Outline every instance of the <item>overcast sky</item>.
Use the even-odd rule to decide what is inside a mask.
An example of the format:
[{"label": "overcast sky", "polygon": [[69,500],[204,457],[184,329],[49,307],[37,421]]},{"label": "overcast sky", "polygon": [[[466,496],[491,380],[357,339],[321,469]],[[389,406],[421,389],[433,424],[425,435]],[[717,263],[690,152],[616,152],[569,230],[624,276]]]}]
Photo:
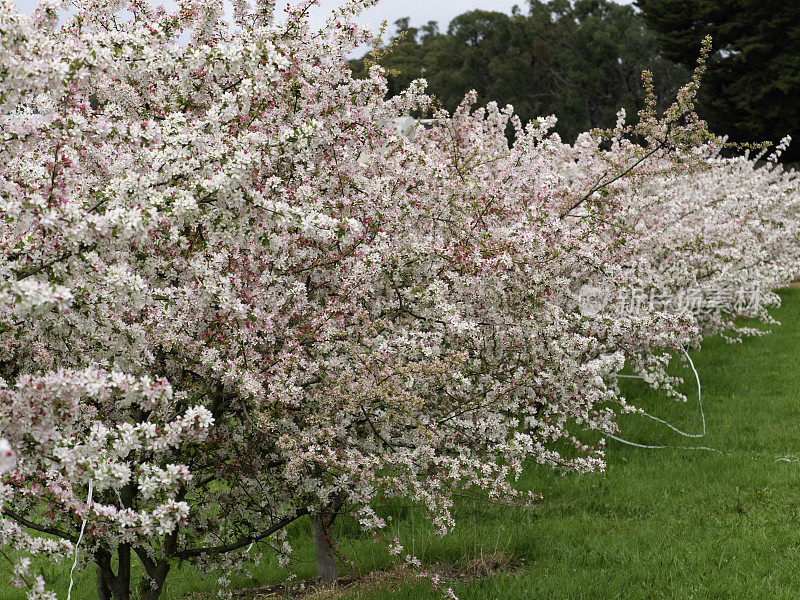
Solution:
[{"label": "overcast sky", "polygon": [[[431,20],[439,22],[440,30],[445,31],[450,20],[459,14],[475,9],[500,11],[510,13],[513,5],[519,5],[523,13],[527,13],[528,0],[382,0],[378,5],[365,11],[359,20],[362,23],[367,23],[376,27],[385,19],[390,23],[389,32],[394,32],[393,24],[395,20],[404,17],[410,17],[412,25],[419,26]],[[322,0],[320,7],[313,16],[318,23],[329,10],[339,4],[339,0]],[[17,8],[23,12],[33,12],[39,0],[16,0]],[[622,4],[631,4],[633,0],[615,0]],[[286,0],[278,0],[278,4],[281,8],[287,4]],[[164,5],[173,6],[174,2],[166,1]]]},{"label": "overcast sky", "polygon": [[[440,30],[445,31],[451,19],[458,15],[468,11],[477,9],[499,11],[509,14],[515,4],[519,6],[523,14],[527,14],[528,4],[527,0],[381,0],[378,5],[365,11],[359,20],[363,23],[367,23],[376,27],[385,19],[390,25],[390,32],[394,31],[392,25],[395,20],[404,17],[410,17],[412,26],[420,26],[432,20],[439,23]],[[320,10],[325,12],[339,4],[338,0],[322,0]],[[634,0],[614,0],[622,4],[631,4]]]}]

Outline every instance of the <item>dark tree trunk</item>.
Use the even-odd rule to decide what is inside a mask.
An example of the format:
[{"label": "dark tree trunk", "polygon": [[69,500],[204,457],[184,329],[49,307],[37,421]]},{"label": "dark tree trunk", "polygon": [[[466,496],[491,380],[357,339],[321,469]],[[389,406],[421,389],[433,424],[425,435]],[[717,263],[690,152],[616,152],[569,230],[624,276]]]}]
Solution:
[{"label": "dark tree trunk", "polygon": [[105,580],[103,575],[102,568],[98,565],[96,569],[97,575],[97,582],[98,600],[112,600],[111,593],[109,588]]},{"label": "dark tree trunk", "polygon": [[[142,595],[141,600],[157,600],[161,594],[168,574],[170,570],[170,563],[164,558],[154,560],[149,556],[145,548],[137,546],[134,550],[138,556],[145,570],[146,576],[143,580]],[[175,553],[177,542],[177,531],[173,532],[165,536],[164,543],[164,554],[169,557]]]},{"label": "dark tree trunk", "polygon": [[112,553],[106,550],[99,550],[95,552],[95,559],[97,566],[97,575],[98,596],[101,600],[109,597],[114,600],[130,600],[130,546],[124,545],[119,548],[119,571],[115,575],[112,565]]},{"label": "dark tree trunk", "polygon": [[163,560],[158,562],[153,570],[148,573],[151,581],[155,583],[149,586],[143,591],[142,600],[157,600],[163,591],[163,587],[170,569],[170,565],[167,561]]},{"label": "dark tree trunk", "polygon": [[117,580],[118,578],[120,588],[125,589],[128,596],[130,594],[131,562],[131,548],[130,544],[121,544],[118,550],[119,566]]},{"label": "dark tree trunk", "polygon": [[[114,600],[130,600],[131,595],[130,576],[130,563],[129,561],[127,573],[123,571],[124,563],[121,559],[120,566],[119,575],[115,575],[113,567],[111,565],[111,553],[106,550],[98,550],[94,556],[97,567],[97,596],[102,600],[103,594],[107,594],[106,598],[110,597]],[[126,586],[126,574],[128,584]]]},{"label": "dark tree trunk", "polygon": [[325,584],[335,584],[338,579],[338,572],[335,559],[335,554],[331,543],[330,530],[335,514],[331,512],[327,511],[323,513],[315,513],[311,515],[312,532],[314,541],[317,573],[316,578],[318,582]]}]

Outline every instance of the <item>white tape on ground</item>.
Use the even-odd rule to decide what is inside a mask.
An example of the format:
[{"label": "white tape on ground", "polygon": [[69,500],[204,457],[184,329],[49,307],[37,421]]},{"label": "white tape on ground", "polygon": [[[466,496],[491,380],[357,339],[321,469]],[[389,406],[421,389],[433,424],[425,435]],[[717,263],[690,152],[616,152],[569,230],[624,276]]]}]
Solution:
[{"label": "white tape on ground", "polygon": [[[692,438],[700,438],[705,437],[707,431],[706,426],[706,422],[702,400],[702,390],[699,375],[691,358],[686,349],[682,347],[681,349],[688,360],[696,379],[698,394],[698,403],[700,412],[702,428],[702,433],[698,434],[692,434],[684,432],[664,420],[644,412],[640,413],[649,418],[665,425],[682,436]],[[636,447],[647,449],[665,449],[671,447],[667,445],[651,445],[635,443],[621,438],[611,434],[605,434],[609,437],[621,443]],[[725,454],[721,451],[716,449],[703,446],[691,447],[678,446],[677,449],[711,451]],[[642,377],[637,375],[619,375],[618,373],[617,377],[642,379]]]}]

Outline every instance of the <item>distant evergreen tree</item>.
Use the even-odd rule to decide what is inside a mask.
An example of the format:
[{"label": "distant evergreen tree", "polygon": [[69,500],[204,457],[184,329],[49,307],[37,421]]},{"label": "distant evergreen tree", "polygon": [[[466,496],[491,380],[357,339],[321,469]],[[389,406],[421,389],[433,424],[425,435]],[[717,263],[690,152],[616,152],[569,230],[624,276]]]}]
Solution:
[{"label": "distant evergreen tree", "polygon": [[[402,40],[393,39],[397,46],[379,63],[399,73],[390,78],[390,94],[396,94],[413,80],[422,76],[428,80],[430,89],[451,111],[470,89],[477,90],[481,104],[495,99],[501,106],[511,103],[524,121],[543,115],[555,114],[560,120],[556,130],[566,139],[572,141],[577,134],[590,128],[613,126],[617,110],[623,107],[631,114],[640,108],[643,94],[640,82],[642,70],[648,69],[654,72],[657,96],[665,105],[686,77],[685,69],[662,57],[655,35],[649,31],[643,19],[629,6],[621,6],[608,0],[551,0],[547,2],[530,0],[528,16],[516,10],[510,15],[498,12],[477,10],[459,15],[451,22],[446,33],[440,33],[435,23],[431,22],[419,29],[410,27],[408,18],[395,22],[398,32],[407,32]],[[364,73],[364,63],[360,60],[352,63],[355,73]]]},{"label": "distant evergreen tree", "polygon": [[700,112],[716,132],[730,134],[733,140],[742,142],[779,141],[785,134],[791,134],[794,141],[785,157],[794,161],[800,160],[800,2],[795,0],[636,0],[646,22],[658,33],[665,55],[688,66],[694,61],[703,35],[712,34],[716,53],[711,57],[701,96]]}]

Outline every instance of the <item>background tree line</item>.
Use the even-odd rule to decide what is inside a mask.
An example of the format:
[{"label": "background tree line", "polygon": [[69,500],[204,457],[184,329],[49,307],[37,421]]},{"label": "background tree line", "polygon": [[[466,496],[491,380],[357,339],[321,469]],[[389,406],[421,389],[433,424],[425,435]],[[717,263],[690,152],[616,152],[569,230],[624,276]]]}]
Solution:
[{"label": "background tree line", "polygon": [[[613,126],[618,108],[625,108],[631,117],[641,106],[644,94],[641,82],[642,70],[653,72],[656,96],[662,107],[671,101],[697,58],[702,37],[710,33],[714,38],[714,47],[698,110],[716,133],[731,135],[731,141],[756,143],[767,140],[776,143],[786,134],[797,133],[800,108],[800,3],[746,0],[637,0],[640,11],[605,0],[529,0],[526,15],[516,6],[511,15],[499,12],[477,10],[458,15],[443,33],[433,20],[416,29],[407,18],[397,20],[392,50],[378,61],[390,71],[390,94],[396,94],[416,78],[425,77],[444,107],[453,111],[467,90],[476,89],[481,103],[495,100],[502,106],[510,102],[523,120],[554,113],[559,119],[556,131],[569,141],[590,128]],[[355,74],[364,75],[366,68],[364,58],[351,62]],[[787,155],[791,160],[800,160],[800,153],[793,147]]]}]

